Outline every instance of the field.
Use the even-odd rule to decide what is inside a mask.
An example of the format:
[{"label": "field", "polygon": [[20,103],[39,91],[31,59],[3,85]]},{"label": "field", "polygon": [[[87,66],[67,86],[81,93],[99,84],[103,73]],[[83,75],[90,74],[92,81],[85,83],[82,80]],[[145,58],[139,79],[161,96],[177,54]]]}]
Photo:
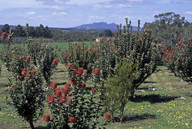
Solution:
[{"label": "field", "polygon": [[[109,123],[105,127],[108,129],[150,129],[148,128],[155,129],[184,129],[192,127],[192,117],[191,119],[192,113],[192,86],[187,83],[179,78],[174,76],[174,74],[169,71],[166,67],[162,66],[158,66],[157,70],[145,81],[137,92],[135,98],[129,102],[126,106],[125,116],[122,123],[118,122],[119,121]],[[1,72],[0,86],[0,129],[19,129],[17,128],[25,129],[30,129],[28,123],[24,122],[23,119],[18,116],[14,108],[6,103],[6,99],[8,103],[10,99],[9,96],[9,87],[7,77],[7,72],[4,65]],[[53,77],[51,81],[55,81],[59,83],[59,87],[63,87],[66,82],[68,78],[66,74],[60,71],[66,71],[66,67],[63,64],[59,64],[58,68]],[[46,122],[43,122],[43,119],[41,119],[34,124],[37,129],[46,129]]]}]

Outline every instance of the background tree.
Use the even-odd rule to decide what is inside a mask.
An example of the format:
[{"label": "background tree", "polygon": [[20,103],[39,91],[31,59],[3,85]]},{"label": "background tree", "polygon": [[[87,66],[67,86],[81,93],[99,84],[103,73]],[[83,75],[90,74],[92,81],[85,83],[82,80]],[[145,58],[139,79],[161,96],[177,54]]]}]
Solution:
[{"label": "background tree", "polygon": [[5,24],[2,29],[2,33],[3,32],[9,33],[10,28],[9,24]]},{"label": "background tree", "polygon": [[14,31],[14,36],[17,37],[26,37],[26,35],[25,31],[21,25],[17,25]]},{"label": "background tree", "polygon": [[186,22],[185,17],[180,17],[180,15],[173,12],[168,12],[163,14],[155,15],[155,21],[150,24],[145,25],[144,28],[146,27],[150,27],[151,28],[153,33],[152,32],[152,37],[154,38],[156,42],[159,42],[165,44],[175,45],[177,40],[177,37],[188,38],[190,37],[192,32],[192,28],[191,24],[187,21]]}]

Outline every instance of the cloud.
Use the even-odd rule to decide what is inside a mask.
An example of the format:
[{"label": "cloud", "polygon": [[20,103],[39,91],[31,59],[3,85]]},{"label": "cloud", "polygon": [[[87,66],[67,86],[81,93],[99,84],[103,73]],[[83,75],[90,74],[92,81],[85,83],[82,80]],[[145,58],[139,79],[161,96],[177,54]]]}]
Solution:
[{"label": "cloud", "polygon": [[117,8],[126,8],[133,7],[133,5],[127,4],[119,4],[118,3]]},{"label": "cloud", "polygon": [[88,22],[99,22],[105,19],[103,16],[89,16],[88,18]]},{"label": "cloud", "polygon": [[192,15],[192,11],[186,11],[185,13],[189,15]]},{"label": "cloud", "polygon": [[0,3],[0,9],[4,9],[19,8],[41,8],[42,6],[42,2],[34,0],[1,0]]},{"label": "cloud", "polygon": [[29,15],[33,15],[37,13],[33,11],[28,12],[25,14]]},{"label": "cloud", "polygon": [[128,0],[126,1],[133,2],[143,2],[145,0]]},{"label": "cloud", "polygon": [[53,12],[52,15],[58,15],[56,16],[61,15],[67,15],[67,13],[65,12]]},{"label": "cloud", "polygon": [[110,2],[115,0],[71,0],[65,3],[68,5],[81,5],[79,6],[86,5],[93,5],[103,3],[105,3]]}]

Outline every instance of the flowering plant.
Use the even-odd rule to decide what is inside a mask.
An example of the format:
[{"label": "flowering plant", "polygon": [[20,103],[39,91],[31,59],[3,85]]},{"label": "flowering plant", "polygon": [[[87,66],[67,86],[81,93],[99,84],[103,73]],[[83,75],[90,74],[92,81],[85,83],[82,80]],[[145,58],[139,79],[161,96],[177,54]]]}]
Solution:
[{"label": "flowering plant", "polygon": [[[91,87],[87,87],[86,82],[85,76],[83,76],[83,73],[84,69],[82,68],[78,68],[78,70],[74,69],[68,74],[72,75],[70,77],[70,82],[65,84],[65,87],[61,89],[56,85],[58,84],[54,82],[50,84],[51,88],[50,89],[52,94],[47,98],[47,102],[50,108],[51,112],[51,116],[49,121],[48,122],[48,126],[51,128],[56,128],[61,129],[65,128],[80,129],[84,129],[95,128],[97,124],[97,119],[99,116],[99,112],[101,109],[102,100],[103,92],[103,86],[99,81],[99,69],[97,69],[93,70],[98,72],[94,74],[94,85],[91,89]],[[47,118],[46,120],[44,119],[47,123]],[[44,118],[46,117],[48,116],[44,116]],[[100,86],[97,85],[102,85]]]}]

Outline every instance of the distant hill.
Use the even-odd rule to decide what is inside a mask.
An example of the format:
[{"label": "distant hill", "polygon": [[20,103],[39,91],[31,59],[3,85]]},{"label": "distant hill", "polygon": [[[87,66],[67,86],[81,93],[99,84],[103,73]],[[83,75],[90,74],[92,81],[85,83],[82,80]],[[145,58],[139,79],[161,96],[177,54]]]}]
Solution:
[{"label": "distant hill", "polygon": [[[85,24],[75,27],[73,27],[73,29],[88,30],[103,30],[108,29],[112,31],[117,30],[117,24],[113,23],[107,24],[109,23],[103,22],[95,22],[91,24]],[[138,28],[134,26],[133,25],[133,30],[136,30]]]},{"label": "distant hill", "polygon": [[[68,28],[64,28],[50,27],[48,28],[52,28],[59,29],[65,31],[71,31],[69,30],[78,31],[99,31],[108,29],[112,31],[117,30],[117,24],[113,23],[107,24],[109,23],[103,22],[95,22],[91,24],[84,24],[79,26]],[[12,25],[9,26],[13,29],[17,26]],[[137,27],[133,26],[133,31],[137,30]],[[4,27],[2,26],[4,25],[0,25],[0,28]]]}]

